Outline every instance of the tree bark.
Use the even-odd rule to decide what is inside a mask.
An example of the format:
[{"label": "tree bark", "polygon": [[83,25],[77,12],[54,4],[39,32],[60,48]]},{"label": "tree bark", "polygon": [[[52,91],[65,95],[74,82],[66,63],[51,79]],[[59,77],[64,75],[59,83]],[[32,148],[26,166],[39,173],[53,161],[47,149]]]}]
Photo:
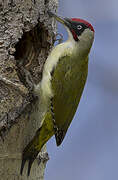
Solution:
[{"label": "tree bark", "polygon": [[[46,161],[44,161],[38,166],[37,160],[35,160],[31,172],[29,179],[27,176],[27,166],[26,164],[22,177],[20,174],[20,168],[21,164],[22,152],[24,148],[32,138],[40,125],[40,121],[33,118],[33,114],[35,110],[36,106],[37,99],[33,96],[32,91],[28,86],[24,72],[23,68],[32,75],[33,81],[37,84],[41,80],[43,65],[52,46],[54,42],[54,33],[56,29],[55,21],[47,15],[47,10],[56,11],[58,5],[57,0],[4,0],[0,1],[0,138],[0,180],[34,180],[38,179],[43,180],[44,178],[44,172]],[[46,152],[46,147],[43,147],[42,153]]]}]

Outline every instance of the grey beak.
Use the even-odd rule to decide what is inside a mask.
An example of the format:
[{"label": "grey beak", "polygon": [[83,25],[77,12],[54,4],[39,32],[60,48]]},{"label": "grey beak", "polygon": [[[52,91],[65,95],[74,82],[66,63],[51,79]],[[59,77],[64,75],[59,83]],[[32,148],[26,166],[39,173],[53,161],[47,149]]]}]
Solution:
[{"label": "grey beak", "polygon": [[48,13],[50,17],[54,17],[57,21],[66,26],[69,28],[70,28],[70,23],[66,20],[67,19],[59,16],[58,16],[50,11],[48,11]]}]

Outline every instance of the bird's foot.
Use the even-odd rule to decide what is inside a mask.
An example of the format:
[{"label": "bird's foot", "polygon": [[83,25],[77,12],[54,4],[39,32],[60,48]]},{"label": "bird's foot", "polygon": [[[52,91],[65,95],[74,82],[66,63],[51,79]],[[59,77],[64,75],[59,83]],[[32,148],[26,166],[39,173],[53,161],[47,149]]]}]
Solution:
[{"label": "bird's foot", "polygon": [[[63,35],[59,33],[58,32],[55,36],[55,41],[54,39],[55,42],[58,41],[58,45],[59,44],[63,42]],[[60,36],[60,37],[59,38],[59,36]]]},{"label": "bird's foot", "polygon": [[47,152],[40,152],[37,159],[38,160],[38,164],[39,166],[41,162],[45,163],[49,160],[49,156]]}]

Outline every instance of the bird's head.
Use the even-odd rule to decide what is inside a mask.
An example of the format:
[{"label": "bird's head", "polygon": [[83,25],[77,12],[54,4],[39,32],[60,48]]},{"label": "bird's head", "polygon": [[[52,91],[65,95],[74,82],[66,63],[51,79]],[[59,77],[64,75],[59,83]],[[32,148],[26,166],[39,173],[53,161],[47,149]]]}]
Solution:
[{"label": "bird's head", "polygon": [[69,35],[69,38],[73,39],[75,42],[84,41],[84,42],[90,40],[92,44],[94,37],[94,29],[92,25],[88,22],[84,20],[76,18],[63,18],[51,12],[48,12],[50,16],[54,17],[55,19],[66,27]]}]

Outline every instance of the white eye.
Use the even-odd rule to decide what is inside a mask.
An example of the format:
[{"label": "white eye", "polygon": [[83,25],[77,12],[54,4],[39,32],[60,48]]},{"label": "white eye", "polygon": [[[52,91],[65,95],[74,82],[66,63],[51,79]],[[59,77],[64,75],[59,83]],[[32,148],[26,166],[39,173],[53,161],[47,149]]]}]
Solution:
[{"label": "white eye", "polygon": [[82,28],[81,24],[80,26],[79,24],[77,27],[78,30],[81,30]]}]

